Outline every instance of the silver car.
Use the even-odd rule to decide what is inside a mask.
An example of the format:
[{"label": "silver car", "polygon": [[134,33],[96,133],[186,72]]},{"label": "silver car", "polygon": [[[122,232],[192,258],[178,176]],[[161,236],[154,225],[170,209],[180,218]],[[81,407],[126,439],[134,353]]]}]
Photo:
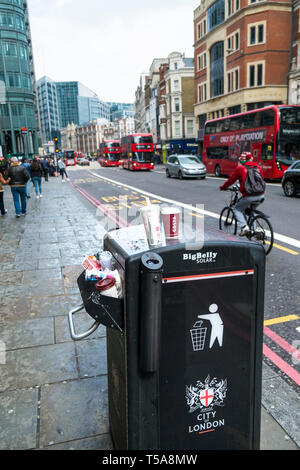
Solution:
[{"label": "silver car", "polygon": [[204,164],[200,162],[196,156],[192,155],[170,155],[167,161],[166,170],[166,177],[177,176],[179,179],[195,177],[203,179],[206,177],[206,168]]}]

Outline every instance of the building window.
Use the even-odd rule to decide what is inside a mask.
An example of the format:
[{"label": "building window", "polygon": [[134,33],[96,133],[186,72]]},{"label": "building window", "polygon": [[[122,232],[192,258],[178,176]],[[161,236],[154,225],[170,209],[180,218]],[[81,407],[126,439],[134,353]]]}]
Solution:
[{"label": "building window", "polygon": [[187,135],[192,136],[190,135],[194,135],[194,120],[192,119],[187,119],[186,123],[187,125]]},{"label": "building window", "polygon": [[175,98],[174,101],[174,108],[175,112],[180,112],[180,102],[179,98]]},{"label": "building window", "polygon": [[248,44],[249,46],[262,44],[265,43],[265,36],[266,24],[264,21],[263,23],[251,24],[248,27]]},{"label": "building window", "polygon": [[21,78],[19,74],[15,73],[11,73],[7,74],[7,86],[10,88],[21,88]]},{"label": "building window", "polygon": [[175,126],[175,136],[180,136],[181,132],[180,134],[180,121],[178,120],[176,120],[174,124]]},{"label": "building window", "polygon": [[225,16],[225,0],[217,0],[208,10],[208,31],[210,31],[214,28],[220,24],[224,22]]},{"label": "building window", "polygon": [[0,16],[0,26],[6,26],[13,29],[14,25],[13,15],[8,13],[1,13]]},{"label": "building window", "polygon": [[224,45],[223,40],[214,44],[210,51],[210,97],[212,98],[216,96],[220,95],[224,93]]},{"label": "building window", "polygon": [[197,40],[201,39],[206,33],[206,19],[203,19],[202,21],[197,24]]},{"label": "building window", "polygon": [[179,91],[179,80],[174,80],[174,91]]},{"label": "building window", "polygon": [[259,62],[261,63],[248,64],[248,81],[249,87],[253,87],[260,86],[264,85],[264,62]]},{"label": "building window", "polygon": [[207,85],[205,82],[204,84],[198,85],[198,102],[201,103],[207,100]]},{"label": "building window", "polygon": [[227,85],[228,93],[235,91],[239,89],[239,68],[232,70],[231,71],[227,73]]},{"label": "building window", "polygon": [[16,44],[12,42],[8,42],[4,41],[3,44],[4,50],[4,54],[5,56],[16,57],[18,56],[17,50],[17,46]]},{"label": "building window", "polygon": [[198,71],[202,70],[202,69],[206,68],[207,63],[206,62],[206,52],[201,54],[198,57]]},{"label": "building window", "polygon": [[230,54],[239,50],[239,36],[240,38],[239,30],[230,35],[227,39],[227,54]]}]

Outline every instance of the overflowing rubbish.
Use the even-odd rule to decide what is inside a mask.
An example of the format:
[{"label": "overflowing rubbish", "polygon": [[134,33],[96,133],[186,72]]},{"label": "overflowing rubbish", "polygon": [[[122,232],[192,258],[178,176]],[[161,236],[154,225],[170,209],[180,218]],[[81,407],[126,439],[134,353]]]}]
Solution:
[{"label": "overflowing rubbish", "polygon": [[93,255],[85,256],[82,265],[85,270],[85,280],[91,282],[96,282],[95,286],[97,291],[101,292],[101,295],[112,297],[120,298],[122,295],[122,286],[120,277],[119,273],[117,269],[115,269],[111,253],[107,251],[103,251]]}]

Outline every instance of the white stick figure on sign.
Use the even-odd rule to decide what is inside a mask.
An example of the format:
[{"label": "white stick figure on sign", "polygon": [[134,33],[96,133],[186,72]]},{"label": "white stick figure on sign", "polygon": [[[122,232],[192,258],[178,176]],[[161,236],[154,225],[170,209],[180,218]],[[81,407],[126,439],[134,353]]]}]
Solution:
[{"label": "white stick figure on sign", "polygon": [[204,315],[198,315],[198,318],[210,321],[212,327],[209,348],[211,349],[213,346],[216,340],[218,340],[219,346],[222,347],[223,343],[223,335],[224,329],[223,322],[218,312],[218,307],[216,304],[212,304],[209,308],[210,314]]}]

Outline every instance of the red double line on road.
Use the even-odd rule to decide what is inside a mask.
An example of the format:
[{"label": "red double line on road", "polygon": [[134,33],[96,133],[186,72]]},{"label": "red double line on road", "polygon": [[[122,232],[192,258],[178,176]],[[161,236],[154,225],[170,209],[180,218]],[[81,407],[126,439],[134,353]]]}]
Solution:
[{"label": "red double line on road", "polygon": [[[263,352],[266,357],[275,365],[280,369],[289,377],[300,387],[300,374],[296,370],[264,344],[263,347]],[[300,361],[300,351],[299,351],[274,332],[267,327],[264,327],[264,334],[270,338],[274,342],[287,352],[295,357],[296,360]]]},{"label": "red double line on road", "polygon": [[73,182],[69,181],[72,187],[73,187],[79,192],[93,205],[102,212],[109,218],[115,222],[118,226],[124,228],[130,225],[130,223],[117,214],[112,214],[111,212],[106,206],[93,196],[92,196]]},{"label": "red double line on road", "polygon": [[[263,354],[277,367],[281,370],[299,386],[300,386],[300,374],[296,370],[264,344],[263,345]],[[106,216],[112,220],[119,226],[123,228],[132,225],[120,216],[116,214],[112,215],[111,211],[103,204],[99,200],[92,196],[84,190],[74,183],[70,181],[70,184],[79,192],[90,202],[98,209],[102,211]],[[289,353],[298,360],[300,360],[300,352],[295,348],[288,343],[282,338],[267,327],[264,327],[264,334],[270,338],[274,342],[287,352]]]}]

